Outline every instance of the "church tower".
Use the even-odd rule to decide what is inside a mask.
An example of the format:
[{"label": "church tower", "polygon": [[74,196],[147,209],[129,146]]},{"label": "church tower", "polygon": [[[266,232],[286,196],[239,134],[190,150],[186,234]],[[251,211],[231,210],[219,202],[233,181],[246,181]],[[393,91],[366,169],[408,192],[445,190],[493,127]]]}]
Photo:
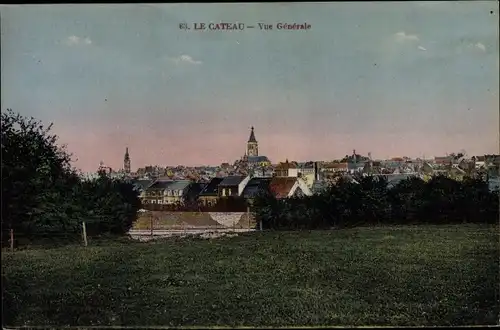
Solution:
[{"label": "church tower", "polygon": [[131,165],[130,158],[128,150],[128,146],[126,149],[126,152],[124,158],[124,169],[125,173],[130,173],[131,171]]},{"label": "church tower", "polygon": [[251,157],[255,156],[258,156],[258,143],[255,137],[254,132],[254,127],[251,127],[251,132],[247,145],[247,156]]}]

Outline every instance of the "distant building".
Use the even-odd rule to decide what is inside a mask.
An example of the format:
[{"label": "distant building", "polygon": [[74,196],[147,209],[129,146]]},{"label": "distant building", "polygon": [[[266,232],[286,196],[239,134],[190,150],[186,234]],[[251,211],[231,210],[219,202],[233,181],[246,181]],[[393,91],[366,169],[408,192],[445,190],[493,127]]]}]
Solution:
[{"label": "distant building", "polygon": [[349,171],[348,162],[342,162],[338,163],[332,162],[331,163],[327,163],[322,166],[322,168],[324,172],[335,173],[345,173]]},{"label": "distant building", "polygon": [[175,180],[170,183],[166,188],[164,192],[163,204],[184,204],[186,200],[186,196],[189,189],[192,183],[191,181],[187,180]]},{"label": "distant building", "polygon": [[99,173],[103,172],[107,174],[111,174],[113,172],[112,168],[105,165],[103,161],[101,161],[98,168],[98,173]]},{"label": "distant building", "polygon": [[139,191],[139,197],[141,201],[143,204],[146,198],[146,191],[153,183],[153,181],[148,179],[138,179],[140,180],[136,180],[132,181],[134,188],[138,193]]},{"label": "distant building", "polygon": [[254,131],[254,127],[252,125],[251,129],[251,133],[249,139],[247,143],[247,155],[250,157],[258,156],[258,143],[255,137]]},{"label": "distant building", "polygon": [[451,165],[453,161],[453,157],[449,156],[446,156],[442,157],[435,157],[434,159],[434,163],[439,166],[444,166],[448,165],[452,166]]},{"label": "distant building", "polygon": [[146,194],[144,199],[144,203],[157,204],[183,204],[188,191],[192,181],[184,180],[157,180],[146,189]]},{"label": "distant building", "polygon": [[267,177],[254,177],[247,183],[242,193],[242,196],[247,200],[251,202],[253,201],[253,200],[259,193],[268,189],[269,185],[271,181],[271,178]]},{"label": "distant building", "polygon": [[258,165],[259,166],[268,166],[271,164],[269,160],[266,156],[259,155],[258,147],[258,143],[255,137],[254,128],[255,127],[251,127],[251,131],[249,139],[247,145],[246,152],[242,160],[249,165],[252,166]]},{"label": "distant building", "polygon": [[296,197],[311,196],[312,194],[311,190],[307,186],[305,182],[301,179],[296,177],[275,177],[271,179],[269,185],[269,189],[272,194],[279,199],[291,197]]},{"label": "distant building", "polygon": [[297,177],[298,171],[298,164],[295,162],[289,162],[287,158],[285,162],[281,162],[275,167],[274,172],[276,177]]},{"label": "distant building", "polygon": [[242,193],[246,185],[250,180],[250,176],[229,176],[224,178],[219,184],[218,187],[218,197],[241,196]]},{"label": "distant building", "polygon": [[130,174],[131,170],[131,163],[128,148],[127,146],[126,151],[124,158],[124,169],[125,173]]},{"label": "distant building", "polygon": [[207,185],[206,185],[198,196],[198,201],[202,204],[206,206],[216,205],[218,198],[218,187],[221,182],[222,182],[223,178],[217,177],[211,179]]}]

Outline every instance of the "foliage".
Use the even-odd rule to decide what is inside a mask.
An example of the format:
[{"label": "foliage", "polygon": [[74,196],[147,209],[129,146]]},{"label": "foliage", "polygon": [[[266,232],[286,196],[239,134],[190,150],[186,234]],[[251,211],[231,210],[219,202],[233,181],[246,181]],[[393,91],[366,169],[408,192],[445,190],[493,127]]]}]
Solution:
[{"label": "foliage", "polygon": [[381,177],[365,176],[356,178],[356,182],[340,179],[323,192],[312,196],[278,200],[268,192],[261,193],[255,202],[253,211],[257,221],[261,221],[266,229],[317,229],[333,227],[351,227],[361,225],[402,224],[417,224],[421,223],[444,224],[468,222],[479,223],[494,223],[498,221],[499,199],[498,192],[489,191],[487,183],[479,178],[467,178],[461,182],[442,176],[437,176],[426,182],[417,177],[409,178],[400,182],[394,187],[389,187],[387,180]]},{"label": "foliage", "polygon": [[113,179],[107,176],[104,172],[100,172],[97,179],[82,182],[83,192],[83,203],[88,206],[89,211],[86,225],[88,235],[95,235],[104,233],[115,234],[126,234],[132,226],[137,217],[137,213],[141,206],[140,200],[138,194],[133,185],[118,179]]},{"label": "foliage", "polygon": [[[57,144],[58,137],[51,133],[52,123],[46,128],[41,121],[23,116],[9,109],[1,114],[2,192],[2,243],[7,245],[10,229],[14,230],[15,236],[27,241],[50,237],[61,239],[62,235],[69,237],[78,236],[81,232],[81,223],[90,217],[101,223],[97,228],[115,233],[124,231],[135,216],[138,203],[138,195],[133,196],[131,189],[132,185],[126,183],[110,182],[102,178],[93,183],[82,182],[77,172],[71,165],[71,156],[64,147]],[[113,207],[110,203],[116,203]]]}]

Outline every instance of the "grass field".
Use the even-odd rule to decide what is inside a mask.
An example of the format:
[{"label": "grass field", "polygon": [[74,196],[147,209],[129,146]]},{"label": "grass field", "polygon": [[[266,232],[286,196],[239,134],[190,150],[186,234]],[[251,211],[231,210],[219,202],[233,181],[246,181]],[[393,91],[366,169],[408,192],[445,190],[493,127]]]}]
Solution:
[{"label": "grass field", "polygon": [[369,325],[444,325],[497,324],[499,312],[499,254],[498,227],[468,225],[441,226],[360,228],[334,231],[291,232],[260,232],[241,234],[237,237],[208,240],[186,238],[140,243],[104,243],[87,247],[75,246],[43,250],[20,251],[2,254],[3,318],[5,324],[13,326],[32,325],[116,325],[211,326],[215,325],[238,326]]}]

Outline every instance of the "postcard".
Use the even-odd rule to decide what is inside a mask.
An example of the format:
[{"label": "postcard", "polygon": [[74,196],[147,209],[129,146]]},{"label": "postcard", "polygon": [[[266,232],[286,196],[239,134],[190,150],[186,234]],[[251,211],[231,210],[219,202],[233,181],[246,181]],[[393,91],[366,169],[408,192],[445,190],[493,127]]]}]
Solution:
[{"label": "postcard", "polygon": [[500,144],[499,87],[499,7],[496,1],[412,1],[398,2],[92,4],[1,5],[2,213],[3,326],[146,327],[439,326],[498,325]]}]

